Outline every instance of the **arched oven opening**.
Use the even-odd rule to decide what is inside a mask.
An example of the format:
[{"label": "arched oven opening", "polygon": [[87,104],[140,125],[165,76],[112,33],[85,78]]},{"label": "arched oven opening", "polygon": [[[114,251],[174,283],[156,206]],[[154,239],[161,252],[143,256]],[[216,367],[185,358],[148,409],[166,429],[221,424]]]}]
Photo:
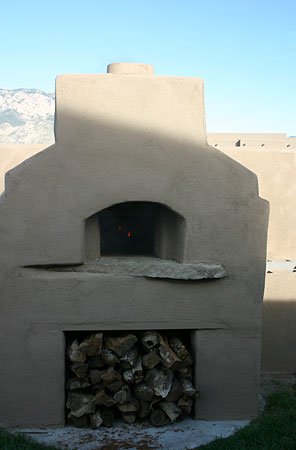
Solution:
[{"label": "arched oven opening", "polygon": [[87,219],[85,223],[85,256],[86,260],[95,259],[104,256],[148,256],[157,257],[163,259],[173,259],[181,262],[183,257],[183,253],[185,222],[183,217],[166,206],[159,203],[138,201],[134,201],[116,204],[105,209]]}]

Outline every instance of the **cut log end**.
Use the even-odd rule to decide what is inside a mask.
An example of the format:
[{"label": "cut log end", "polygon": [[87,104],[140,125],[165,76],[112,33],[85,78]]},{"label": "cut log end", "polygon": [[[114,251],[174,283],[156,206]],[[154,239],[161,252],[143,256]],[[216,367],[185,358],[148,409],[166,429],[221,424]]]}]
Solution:
[{"label": "cut log end", "polygon": [[153,410],[150,416],[150,422],[153,426],[157,427],[161,427],[167,424],[169,420],[166,414],[161,410]]}]

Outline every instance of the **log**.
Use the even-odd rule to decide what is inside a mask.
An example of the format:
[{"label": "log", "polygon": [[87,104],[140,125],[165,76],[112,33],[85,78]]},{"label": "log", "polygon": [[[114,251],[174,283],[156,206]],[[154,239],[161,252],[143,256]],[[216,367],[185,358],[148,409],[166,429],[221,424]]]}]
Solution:
[{"label": "log", "polygon": [[123,404],[117,404],[117,408],[120,409],[118,410],[124,413],[129,412],[137,412],[139,408],[135,405],[135,402],[132,402],[131,400],[131,402]]},{"label": "log", "polygon": [[137,360],[138,354],[138,349],[136,345],[135,345],[125,353],[120,359],[120,365],[123,370],[127,370],[132,369],[135,365]]},{"label": "log", "polygon": [[148,402],[152,400],[154,396],[154,390],[144,382],[142,382],[135,386],[134,393],[135,398],[142,400],[144,400]]},{"label": "log", "polygon": [[78,418],[79,417],[76,417],[70,413],[69,412],[68,418],[73,425],[74,426],[78,428],[88,428],[89,426],[89,420],[88,415],[84,415]]},{"label": "log", "polygon": [[179,338],[175,336],[174,336],[169,339],[169,344],[172,349],[177,356],[181,361],[177,364],[176,364],[175,368],[178,368],[185,367],[193,364],[193,359],[189,351],[188,350]]},{"label": "log", "polygon": [[75,363],[70,366],[70,370],[76,375],[78,379],[88,381],[88,364],[81,364]]},{"label": "log", "polygon": [[127,370],[125,371],[124,371],[122,375],[123,375],[123,378],[125,382],[130,384],[131,383],[134,381],[134,378],[132,370]]},{"label": "log", "polygon": [[153,331],[146,331],[142,333],[140,337],[140,341],[145,349],[148,351],[150,350],[157,345],[158,345],[159,341],[159,335],[157,332]]},{"label": "log", "polygon": [[167,397],[168,394],[171,389],[172,385],[173,377],[173,372],[166,368],[160,368],[156,367],[148,372],[145,378],[145,382],[154,390],[155,394],[163,398]]},{"label": "log", "polygon": [[71,415],[79,418],[85,414],[88,414],[96,412],[95,411],[94,397],[93,395],[81,392],[76,392],[71,394],[71,398],[70,407]]},{"label": "log", "polygon": [[154,410],[153,410],[150,416],[150,422],[153,426],[160,427],[161,427],[167,424],[169,420],[166,414],[161,410],[156,409]]},{"label": "log", "polygon": [[178,378],[174,377],[171,389],[168,394],[166,398],[167,401],[172,402],[176,402],[181,396],[183,392],[182,390],[182,386],[180,381]]},{"label": "log", "polygon": [[156,350],[152,349],[148,354],[143,355],[142,362],[143,362],[143,366],[148,369],[152,369],[156,366],[158,365],[161,360],[160,356],[157,354]]},{"label": "log", "polygon": [[189,353],[188,356],[176,364],[177,367],[175,367],[179,369],[181,368],[189,366],[192,366],[193,362],[193,358],[192,357]]},{"label": "log", "polygon": [[168,344],[164,338],[160,335],[159,336],[159,354],[163,363],[165,367],[170,368],[175,364],[180,362],[181,361],[173,351]]},{"label": "log", "polygon": [[151,412],[154,408],[155,410],[154,406],[159,403],[159,402],[163,400],[162,397],[156,396],[155,396],[150,403],[149,407]]},{"label": "log", "polygon": [[103,340],[103,333],[96,333],[84,339],[79,346],[79,349],[84,352],[87,356],[95,356],[100,354]]},{"label": "log", "polygon": [[121,374],[114,370],[115,369],[111,366],[110,366],[106,369],[105,369],[101,376],[101,378],[104,384],[109,384],[113,383],[113,382],[121,379]]},{"label": "log", "polygon": [[180,375],[180,377],[191,379],[192,379],[192,366],[186,365],[188,366],[182,367],[177,368],[176,372]]},{"label": "log", "polygon": [[171,422],[174,423],[177,419],[181,413],[181,409],[173,402],[169,402],[165,400],[158,403],[158,407],[163,411],[165,412]]},{"label": "log", "polygon": [[131,398],[131,404],[132,402],[137,409],[137,412],[140,408],[140,400],[134,397]]},{"label": "log", "polygon": [[101,353],[100,357],[103,363],[107,365],[113,366],[118,363],[119,363],[119,359],[115,353],[109,349],[105,347],[102,347]]},{"label": "log", "polygon": [[80,389],[81,387],[81,381],[78,379],[74,377],[73,377],[69,379],[66,384],[67,389],[70,390]]},{"label": "log", "polygon": [[193,399],[187,396],[182,396],[178,401],[178,406],[181,410],[184,415],[190,415],[191,413],[193,403]]},{"label": "log", "polygon": [[106,407],[110,407],[116,404],[115,403],[115,402],[110,394],[108,394],[102,387],[96,391],[93,402],[94,402],[95,405],[99,405],[100,407],[102,405]]},{"label": "log", "polygon": [[123,385],[123,381],[120,379],[121,380],[117,380],[109,384],[104,384],[104,387],[113,393],[117,392],[121,389]]},{"label": "log", "polygon": [[140,410],[139,408],[138,414],[140,418],[144,418],[149,416],[151,412],[150,405],[150,403],[143,400],[140,400]]},{"label": "log", "polygon": [[140,354],[137,359],[135,366],[131,369],[132,371],[134,383],[136,383],[136,384],[142,381],[144,377],[143,373],[142,362],[142,355]]},{"label": "log", "polygon": [[89,367],[92,368],[103,368],[104,366],[104,362],[102,361],[100,356],[99,355],[97,356],[91,357],[88,362]]},{"label": "log", "polygon": [[67,389],[72,390],[74,390],[86,388],[90,387],[91,385],[89,382],[82,380],[77,379],[76,377],[73,377],[68,380],[66,385]]},{"label": "log", "polygon": [[132,334],[123,334],[125,335],[117,336],[105,336],[104,341],[107,348],[113,351],[120,357],[124,355],[137,341],[138,340],[136,336]]},{"label": "log", "polygon": [[122,412],[121,415],[123,420],[128,424],[133,424],[135,422],[136,418],[136,413],[132,412]]},{"label": "log", "polygon": [[91,369],[89,372],[89,378],[91,382],[92,385],[95,385],[101,382],[102,376],[105,372],[102,370],[95,369]]},{"label": "log", "polygon": [[131,399],[131,394],[130,389],[128,385],[124,385],[121,390],[120,390],[114,394],[113,398],[115,402],[115,403],[120,404],[128,403]]},{"label": "log", "polygon": [[103,418],[102,418],[100,410],[96,410],[96,412],[95,413],[91,415],[91,425],[92,429],[97,429],[101,426],[103,422]]},{"label": "log", "polygon": [[169,344],[172,349],[179,359],[181,360],[185,359],[188,355],[189,353],[185,346],[182,342],[177,336],[174,336],[169,338]]},{"label": "log", "polygon": [[71,362],[78,363],[84,363],[86,359],[86,353],[80,350],[78,340],[74,340],[70,345],[68,348],[67,353],[68,357]]},{"label": "log", "polygon": [[101,410],[102,424],[103,425],[107,427],[111,427],[113,425],[114,419],[114,414],[112,410],[113,409],[107,409],[105,408]]},{"label": "log", "polygon": [[196,391],[192,384],[190,380],[186,378],[181,378],[180,383],[181,381],[182,390],[185,395],[190,396],[194,396]]}]

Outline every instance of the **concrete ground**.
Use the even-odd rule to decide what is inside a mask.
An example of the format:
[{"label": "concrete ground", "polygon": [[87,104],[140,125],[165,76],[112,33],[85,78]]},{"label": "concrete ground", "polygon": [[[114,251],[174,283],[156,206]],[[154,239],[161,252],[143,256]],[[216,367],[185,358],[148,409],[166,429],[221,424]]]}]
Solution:
[{"label": "concrete ground", "polygon": [[[185,419],[182,422],[159,428],[154,427],[141,424],[131,425],[120,423],[110,429],[101,427],[99,430],[81,429],[68,426],[64,428],[46,429],[22,429],[17,431],[25,434],[35,440],[41,443],[55,446],[63,450],[144,450],[155,449],[178,450],[188,450],[210,442],[218,437],[227,437],[231,435],[240,428],[247,425],[249,421],[197,421],[190,419]],[[274,392],[290,388],[296,384],[296,375],[265,375],[261,376],[261,410],[264,410],[264,397]]]},{"label": "concrete ground", "polygon": [[179,423],[168,426],[157,428],[145,425],[129,425],[120,423],[110,428],[101,428],[98,430],[78,429],[70,426],[65,428],[40,430],[18,430],[40,443],[56,446],[64,450],[122,450],[126,449],[133,450],[159,449],[174,450],[183,450],[196,448],[198,446],[209,442],[218,437],[226,437],[232,434],[238,429],[246,425],[248,421],[197,421],[190,419],[186,419]]}]

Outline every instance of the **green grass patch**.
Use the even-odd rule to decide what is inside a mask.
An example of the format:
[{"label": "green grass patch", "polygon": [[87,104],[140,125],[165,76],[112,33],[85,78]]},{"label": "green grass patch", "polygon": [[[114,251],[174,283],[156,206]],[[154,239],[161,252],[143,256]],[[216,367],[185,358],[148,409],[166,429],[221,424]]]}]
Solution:
[{"label": "green grass patch", "polygon": [[12,434],[0,429],[0,449],[3,450],[58,450],[56,447],[43,445],[36,442],[22,434],[18,433],[16,434]]},{"label": "green grass patch", "polygon": [[198,447],[198,450],[296,450],[296,386],[290,391],[278,392],[268,396],[266,409],[261,416],[255,419],[247,426],[228,438],[220,438],[209,444]]}]

